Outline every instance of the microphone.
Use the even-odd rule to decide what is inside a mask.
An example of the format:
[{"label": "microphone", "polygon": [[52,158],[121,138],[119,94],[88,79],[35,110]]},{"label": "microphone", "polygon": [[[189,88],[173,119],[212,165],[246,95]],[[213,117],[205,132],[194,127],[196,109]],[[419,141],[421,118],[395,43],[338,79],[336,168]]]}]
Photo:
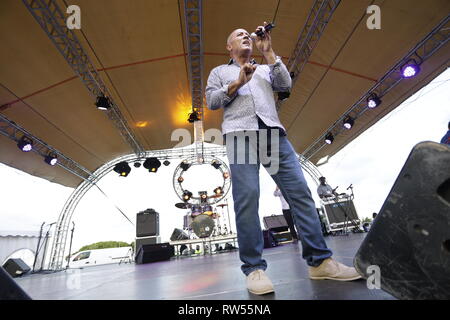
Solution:
[{"label": "microphone", "polygon": [[352,184],[350,184],[348,188],[345,190],[350,190],[348,189],[352,188]]},{"label": "microphone", "polygon": [[257,36],[259,37],[263,37],[264,35],[264,33],[268,31],[269,31],[275,27],[275,25],[271,23],[267,24],[264,28],[265,32],[263,31],[264,30],[259,29],[255,32],[254,32],[250,35],[253,37]]}]

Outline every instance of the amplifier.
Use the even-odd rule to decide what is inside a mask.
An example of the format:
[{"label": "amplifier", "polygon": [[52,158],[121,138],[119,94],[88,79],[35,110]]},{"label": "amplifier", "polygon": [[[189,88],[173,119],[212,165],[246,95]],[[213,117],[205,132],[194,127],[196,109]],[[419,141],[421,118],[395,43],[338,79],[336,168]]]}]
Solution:
[{"label": "amplifier", "polygon": [[4,263],[3,267],[13,278],[23,276],[21,275],[25,274],[31,270],[29,266],[22,260],[18,258],[12,258],[8,260]]},{"label": "amplifier", "polygon": [[137,214],[136,225],[136,237],[140,237],[157,236],[159,235],[159,213],[152,209],[148,209]]},{"label": "amplifier", "polygon": [[167,243],[163,243],[159,244],[150,244],[141,246],[138,250],[134,261],[138,264],[143,264],[153,262],[168,260],[174,255],[174,247]]}]

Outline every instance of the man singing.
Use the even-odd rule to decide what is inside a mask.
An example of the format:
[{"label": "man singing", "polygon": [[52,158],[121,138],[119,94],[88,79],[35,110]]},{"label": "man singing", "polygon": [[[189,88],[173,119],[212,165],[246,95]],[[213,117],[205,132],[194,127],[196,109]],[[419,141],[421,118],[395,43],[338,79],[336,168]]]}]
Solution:
[{"label": "man singing", "polygon": [[[259,26],[255,31],[264,31],[262,36],[251,35],[244,29],[234,30],[228,37],[226,46],[231,58],[228,64],[221,65],[211,70],[206,89],[207,107],[212,110],[223,108],[222,132],[225,139],[230,166],[240,259],[243,263],[241,268],[246,277],[247,288],[253,294],[266,294],[274,291],[273,284],[265,273],[268,264],[262,257],[264,242],[258,212],[260,190],[259,185],[259,170],[261,162],[280,188],[284,198],[288,201],[302,246],[302,255],[309,267],[309,275],[311,279],[330,279],[342,281],[354,280],[360,278],[356,270],[337,262],[331,258],[332,253],[325,243],[315,205],[293,148],[286,136],[286,132],[278,117],[273,94],[278,91],[288,91],[291,86],[291,79],[288,70],[272,48],[270,32],[264,30],[264,26]],[[262,144],[277,155],[277,171],[268,171],[269,164],[262,162],[258,152]],[[268,65],[256,65],[252,59],[253,43],[262,54]],[[252,137],[256,137],[257,143],[252,143]],[[238,158],[246,161],[235,161],[236,153]],[[252,157],[257,159],[256,163],[250,161]]]}]

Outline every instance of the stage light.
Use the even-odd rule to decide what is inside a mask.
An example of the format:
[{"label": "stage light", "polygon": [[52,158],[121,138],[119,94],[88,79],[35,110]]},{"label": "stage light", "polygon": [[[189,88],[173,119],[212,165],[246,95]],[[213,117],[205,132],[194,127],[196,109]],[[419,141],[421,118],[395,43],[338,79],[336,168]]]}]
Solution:
[{"label": "stage light", "polygon": [[32,150],[33,146],[33,141],[29,138],[25,136],[21,136],[23,137],[18,141],[17,146],[20,147],[18,148],[24,152],[28,152]]},{"label": "stage light", "polygon": [[198,121],[200,120],[198,112],[195,111],[189,114],[188,122],[190,123],[194,123],[192,122]]},{"label": "stage light", "polygon": [[219,195],[223,194],[223,190],[222,187],[218,187],[214,189],[214,193],[217,195]]},{"label": "stage light", "polygon": [[403,78],[411,78],[417,75],[420,71],[420,66],[413,60],[411,60],[401,67],[401,74]]},{"label": "stage light", "polygon": [[118,174],[123,177],[127,177],[131,170],[131,168],[128,164],[127,162],[123,161],[124,162],[117,163],[113,169],[116,173],[120,173]]},{"label": "stage light", "polygon": [[169,166],[170,165],[170,161],[166,160],[162,163],[166,166]]},{"label": "stage light", "polygon": [[111,104],[109,98],[104,96],[98,96],[95,104],[99,110],[107,110],[111,108]]},{"label": "stage light", "polygon": [[180,184],[181,183],[184,181],[184,178],[180,176],[180,178],[179,176],[177,180]]},{"label": "stage light", "polygon": [[180,166],[184,172],[185,171],[186,171],[190,168],[191,164],[186,161],[183,161]]},{"label": "stage light", "polygon": [[325,138],[325,142],[328,144],[332,144],[332,143],[334,140],[334,138],[331,132],[327,134]]},{"label": "stage light", "polygon": [[155,172],[156,173],[158,169],[161,165],[161,163],[156,157],[152,157],[146,159],[143,164],[144,168],[148,169],[150,173],[151,172]]},{"label": "stage light", "polygon": [[223,178],[226,179],[230,178],[229,177],[229,173],[228,172],[224,172],[223,174]]},{"label": "stage light", "polygon": [[140,162],[136,162],[133,164],[135,168],[139,168],[141,165],[141,163]]},{"label": "stage light", "polygon": [[219,168],[221,165],[221,163],[216,160],[213,160],[211,163],[211,164],[215,169],[219,169]]},{"label": "stage light", "polygon": [[191,192],[187,190],[186,189],[183,193],[182,197],[184,202],[186,202],[190,200],[192,196],[192,192]]},{"label": "stage light", "polygon": [[354,123],[354,119],[352,117],[348,116],[344,119],[343,124],[344,128],[349,129],[351,129],[353,127]]},{"label": "stage light", "polygon": [[48,164],[52,166],[56,165],[56,164],[58,160],[57,161],[57,156],[55,154],[51,153],[47,155],[44,159],[44,161]]},{"label": "stage light", "polygon": [[367,106],[372,109],[380,105],[382,101],[381,100],[375,93],[372,93],[367,99]]}]

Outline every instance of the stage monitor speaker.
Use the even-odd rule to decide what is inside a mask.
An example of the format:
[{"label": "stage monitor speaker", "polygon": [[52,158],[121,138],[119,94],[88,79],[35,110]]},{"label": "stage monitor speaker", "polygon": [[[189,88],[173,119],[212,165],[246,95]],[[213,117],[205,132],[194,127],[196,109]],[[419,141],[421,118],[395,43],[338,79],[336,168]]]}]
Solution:
[{"label": "stage monitor speaker", "polygon": [[4,263],[3,267],[13,278],[23,276],[21,275],[25,274],[31,270],[29,266],[22,260],[17,258],[12,258],[8,260]]},{"label": "stage monitor speaker", "polygon": [[2,267],[0,267],[0,300],[31,300],[30,296],[18,285],[6,270]]},{"label": "stage monitor speaker", "polygon": [[140,237],[157,236],[159,235],[159,213],[152,209],[148,209],[138,213],[136,223],[136,237]]},{"label": "stage monitor speaker", "polygon": [[154,237],[136,238],[135,245],[135,252],[138,252],[140,248],[144,245],[152,244],[156,244],[161,243],[161,238],[160,236],[156,236]]},{"label": "stage monitor speaker", "polygon": [[142,245],[138,250],[134,261],[138,264],[143,264],[153,262],[168,260],[174,255],[174,247],[167,243],[163,243],[159,244]]},{"label": "stage monitor speaker", "polygon": [[381,289],[400,299],[450,299],[450,146],[431,142],[423,142],[416,145],[411,152],[382,207],[360,247],[355,257],[354,264],[358,272],[366,278],[376,284],[376,273],[379,267],[378,279],[380,280]]},{"label": "stage monitor speaker", "polygon": [[189,239],[189,237],[183,230],[176,228],[175,228],[170,238],[171,241],[185,240]]},{"label": "stage monitor speaker", "polygon": [[279,232],[288,231],[288,225],[283,215],[273,215],[271,216],[267,216],[263,218],[264,225],[267,230],[270,230],[274,232]]}]

